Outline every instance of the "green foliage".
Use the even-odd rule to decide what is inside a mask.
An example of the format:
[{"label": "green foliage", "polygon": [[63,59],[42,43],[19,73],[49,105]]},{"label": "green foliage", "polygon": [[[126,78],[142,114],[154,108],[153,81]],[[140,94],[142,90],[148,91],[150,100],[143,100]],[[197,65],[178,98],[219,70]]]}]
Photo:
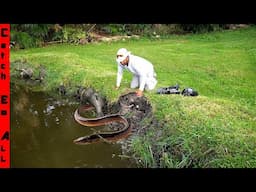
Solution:
[{"label": "green foliage", "polygon": [[47,24],[12,24],[11,27],[11,41],[16,42],[16,48],[26,48],[37,47],[43,45],[45,42],[53,40],[57,40],[62,39],[62,35],[61,28],[59,25]]},{"label": "green foliage", "polygon": [[152,32],[157,34],[159,35],[163,35],[178,34],[182,34],[185,32],[182,29],[179,24],[154,24],[152,27]]},{"label": "green foliage", "polygon": [[79,40],[86,37],[86,35],[85,31],[81,28],[73,28],[69,26],[64,26],[63,29],[63,40],[64,42],[73,43],[79,43]]},{"label": "green foliage", "polygon": [[181,24],[181,29],[185,31],[185,32],[200,33],[205,33],[214,31],[218,31],[226,27],[224,26],[226,25],[220,24]]},{"label": "green foliage", "polygon": [[156,164],[154,157],[154,155],[152,151],[150,142],[146,141],[147,140],[142,140],[139,138],[135,138],[132,144],[132,147],[134,151],[134,156],[138,156],[137,164],[143,167],[151,167],[149,168],[157,167]]},{"label": "green foliage", "polygon": [[51,27],[54,25],[50,24],[13,24],[15,25],[11,25],[11,30],[17,31],[20,32],[25,32],[31,36],[32,37],[36,39],[38,39],[42,41],[48,36],[48,32],[50,28]]},{"label": "green foliage", "polygon": [[137,35],[141,35],[150,37],[156,35],[163,35],[178,34],[189,33],[187,32],[196,33],[206,33],[214,31],[218,31],[224,29],[228,29],[228,25],[226,24],[99,24],[101,25],[97,25],[97,30],[109,34],[113,35],[120,34],[126,34],[130,35],[134,34]]},{"label": "green foliage", "polygon": [[63,35],[63,30],[62,26],[58,25],[60,24],[56,24],[54,25],[49,27],[47,37],[45,39],[46,43],[48,41],[62,41],[63,39],[64,33]]},{"label": "green foliage", "polygon": [[147,35],[149,32],[152,26],[152,24],[129,24],[125,26],[126,31],[133,34],[139,35],[143,35],[143,34]]},{"label": "green foliage", "polygon": [[[171,34],[175,34],[194,33],[206,33],[219,30],[232,28],[232,25],[224,24],[67,24],[63,25],[57,24],[11,24],[11,31],[16,32],[22,32],[28,34],[32,39],[32,41],[36,41],[33,46],[37,46],[44,45],[48,42],[55,41],[69,43],[73,43],[77,44],[82,42],[86,42],[87,34],[88,30],[93,29],[92,31],[99,33],[103,33],[109,35],[138,35],[146,37],[154,38],[158,38],[161,36],[167,36]],[[11,41],[14,41],[22,46],[19,46],[25,48],[29,46],[24,46],[25,42],[19,42],[20,38],[12,38]]]},{"label": "green foliage", "polygon": [[126,24],[97,24],[95,28],[96,31],[102,33],[110,35],[121,35],[126,33],[126,29],[125,28]]},{"label": "green foliage", "polygon": [[36,47],[39,43],[38,39],[32,37],[27,33],[25,32],[21,32],[11,31],[11,41],[15,41],[16,43],[16,48],[20,48],[22,49]]}]

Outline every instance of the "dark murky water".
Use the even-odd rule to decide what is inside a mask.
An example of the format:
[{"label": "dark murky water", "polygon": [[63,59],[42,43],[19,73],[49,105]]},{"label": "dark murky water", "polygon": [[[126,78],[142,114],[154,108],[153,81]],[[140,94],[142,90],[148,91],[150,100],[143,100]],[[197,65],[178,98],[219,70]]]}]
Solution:
[{"label": "dark murky water", "polygon": [[117,144],[99,143],[87,145],[77,145],[73,143],[73,140],[79,137],[84,136],[93,132],[90,128],[79,125],[74,119],[73,114],[79,103],[72,103],[66,100],[57,101],[49,97],[45,94],[41,92],[30,92],[28,89],[13,85],[11,87],[11,167],[16,168],[123,168],[136,167],[136,165],[121,155],[122,153],[121,144]]}]

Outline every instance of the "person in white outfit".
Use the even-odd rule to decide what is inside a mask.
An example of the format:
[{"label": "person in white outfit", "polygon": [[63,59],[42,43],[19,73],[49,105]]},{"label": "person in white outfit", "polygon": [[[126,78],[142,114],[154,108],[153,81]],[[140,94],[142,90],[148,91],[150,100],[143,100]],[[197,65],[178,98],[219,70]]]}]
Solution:
[{"label": "person in white outfit", "polygon": [[142,96],[144,90],[153,90],[155,87],[157,83],[156,76],[152,63],[145,59],[141,57],[133,55],[127,49],[123,48],[122,48],[117,51],[117,56],[116,60],[118,65],[117,76],[116,84],[116,88],[117,90],[120,86],[123,75],[123,72],[125,69],[133,73],[133,78],[130,85],[131,88],[139,88],[136,92],[137,96]]}]

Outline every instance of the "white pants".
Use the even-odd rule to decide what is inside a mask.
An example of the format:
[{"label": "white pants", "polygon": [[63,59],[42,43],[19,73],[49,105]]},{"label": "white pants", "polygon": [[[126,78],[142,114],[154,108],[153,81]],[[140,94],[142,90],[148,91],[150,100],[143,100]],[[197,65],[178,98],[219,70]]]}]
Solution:
[{"label": "white pants", "polygon": [[[155,77],[155,73],[154,76],[149,77],[146,79],[145,90],[153,90],[155,87],[157,83],[157,81]],[[134,75],[132,80],[130,86],[132,89],[139,87],[139,76]]]}]

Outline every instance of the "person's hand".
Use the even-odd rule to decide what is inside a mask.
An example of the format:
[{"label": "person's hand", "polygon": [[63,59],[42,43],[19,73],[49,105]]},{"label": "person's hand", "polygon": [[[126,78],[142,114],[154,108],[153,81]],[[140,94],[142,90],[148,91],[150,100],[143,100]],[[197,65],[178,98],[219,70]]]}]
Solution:
[{"label": "person's hand", "polygon": [[137,90],[136,93],[137,96],[139,97],[143,96],[143,91],[139,90]]}]

